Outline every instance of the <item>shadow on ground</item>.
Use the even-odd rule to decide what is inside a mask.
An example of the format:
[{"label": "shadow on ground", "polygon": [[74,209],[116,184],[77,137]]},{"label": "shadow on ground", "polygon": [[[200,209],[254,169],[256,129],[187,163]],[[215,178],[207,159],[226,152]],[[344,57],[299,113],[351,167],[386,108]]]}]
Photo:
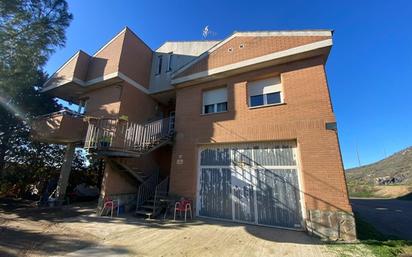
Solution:
[{"label": "shadow on ground", "polygon": [[412,201],[412,192],[410,193],[397,198],[399,200],[401,200]]},{"label": "shadow on ground", "polygon": [[309,236],[306,232],[259,226],[210,219],[202,218],[198,218],[185,222],[181,220],[164,219],[160,220],[155,219],[149,220],[141,218],[138,218],[130,214],[127,214],[120,217],[109,218],[111,217],[102,217],[94,215],[83,216],[76,221],[81,222],[92,222],[112,224],[124,224],[135,225],[139,227],[143,227],[149,229],[174,230],[179,230],[194,227],[200,227],[206,225],[213,225],[225,227],[244,227],[244,230],[250,234],[256,237],[267,241],[283,243],[306,244],[321,244],[321,241],[317,238]]},{"label": "shadow on ground", "polygon": [[358,216],[375,227],[381,234],[394,236],[401,239],[408,240],[412,240],[412,205],[410,201],[406,201],[394,199],[350,199],[354,212],[356,212]]},{"label": "shadow on ground", "polygon": [[[330,243],[331,246],[338,250],[342,256],[353,256],[355,254],[362,256],[376,256],[395,257],[399,256],[404,257],[412,257],[412,242],[401,238],[395,235],[386,234],[379,231],[378,228],[389,224],[378,223],[372,224],[368,218],[372,216],[365,216],[365,212],[361,214],[355,211],[355,218],[357,233],[358,241],[360,242],[348,244],[338,244]],[[381,202],[385,203],[389,200],[376,200],[370,199],[364,201],[379,201],[378,206],[383,206]],[[367,252],[361,252],[362,248],[356,246],[364,246]],[[385,208],[383,212],[377,215],[387,215]],[[404,226],[407,227],[410,225],[405,223]],[[354,203],[354,198],[350,200]],[[355,209],[359,210],[359,205]],[[379,209],[385,207],[375,207]],[[358,205],[360,200],[357,198]]]},{"label": "shadow on ground", "polygon": [[0,246],[0,256],[23,256],[30,252],[38,254],[53,254],[58,255],[79,249],[95,245],[95,242],[73,238],[73,235],[35,232],[23,229],[3,228],[2,226],[0,234],[1,235]]},{"label": "shadow on ground", "polygon": [[[91,203],[83,203],[74,206],[57,208],[38,208],[33,206],[32,202],[18,199],[0,198],[0,257],[12,257],[32,255],[39,256],[48,256],[53,255],[60,256],[70,252],[85,248],[99,246],[98,239],[90,235],[80,235],[71,229],[67,228],[61,225],[65,220],[93,213],[94,208],[90,208]],[[127,249],[113,247],[108,249],[112,252],[122,254],[128,253]]]},{"label": "shadow on ground", "polygon": [[75,217],[82,215],[88,215],[94,213],[97,203],[91,202],[85,202],[74,204],[70,206],[56,207],[37,207],[33,201],[19,199],[7,198],[0,198],[0,212],[7,214],[15,214],[22,218],[34,221],[39,221],[44,220],[52,222],[56,222],[61,221],[68,218]]},{"label": "shadow on ground", "polygon": [[[229,227],[244,227],[245,231],[254,236],[261,239],[273,242],[303,244],[320,244],[319,240],[306,234],[305,232],[280,229],[251,225],[242,224],[238,223],[199,218],[194,220],[188,220],[188,222],[168,220],[147,220],[135,217],[129,214],[125,214],[117,218],[101,217],[94,215],[94,203],[83,203],[69,207],[55,208],[35,208],[30,201],[7,199],[0,199],[0,213],[15,214],[20,218],[35,221],[62,222],[73,220],[82,223],[92,222],[112,224],[133,224],[140,227],[145,227],[149,229],[161,229],[168,230],[173,229],[178,230],[188,228],[194,226],[200,226],[213,224],[218,226]],[[78,245],[82,247],[88,246],[92,242],[81,242],[74,239],[71,241],[74,245]],[[64,243],[68,244],[71,242],[57,241],[56,248],[64,247]],[[10,237],[11,239],[7,245],[9,246],[13,244],[13,239],[19,236],[14,237]],[[46,242],[56,239],[52,237],[41,240]],[[28,239],[36,237],[36,235],[26,234]],[[24,235],[26,231],[20,231]],[[70,244],[66,247],[70,248]],[[15,234],[19,231],[14,231]]]}]

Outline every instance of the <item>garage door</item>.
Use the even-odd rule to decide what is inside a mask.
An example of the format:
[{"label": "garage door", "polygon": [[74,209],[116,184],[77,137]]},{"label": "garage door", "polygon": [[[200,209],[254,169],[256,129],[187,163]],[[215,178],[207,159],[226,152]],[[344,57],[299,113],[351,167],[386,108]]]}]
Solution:
[{"label": "garage door", "polygon": [[296,158],[296,148],[294,143],[277,142],[273,143],[239,144],[233,145],[210,145],[199,148],[199,154],[200,160],[198,182],[197,212],[199,216],[230,220],[239,222],[297,229],[302,229],[302,218],[300,204],[300,196]]}]

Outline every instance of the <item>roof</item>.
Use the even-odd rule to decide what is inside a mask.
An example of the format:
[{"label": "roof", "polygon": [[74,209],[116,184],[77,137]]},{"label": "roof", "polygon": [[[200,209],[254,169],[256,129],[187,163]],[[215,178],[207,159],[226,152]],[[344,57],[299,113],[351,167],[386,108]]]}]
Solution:
[{"label": "roof", "polygon": [[259,31],[233,32],[230,36],[223,40],[218,43],[193,60],[174,72],[171,76],[175,76],[190,67],[195,63],[199,61],[207,56],[235,37],[244,36],[253,36],[257,37],[274,36],[326,36],[332,36],[333,30],[325,30],[290,30],[268,31]]},{"label": "roof", "polygon": [[215,40],[211,41],[209,40],[207,41],[168,41],[161,45],[155,52],[164,53],[168,53],[173,52],[173,54],[177,54],[193,56],[198,56],[217,44],[222,41]]}]

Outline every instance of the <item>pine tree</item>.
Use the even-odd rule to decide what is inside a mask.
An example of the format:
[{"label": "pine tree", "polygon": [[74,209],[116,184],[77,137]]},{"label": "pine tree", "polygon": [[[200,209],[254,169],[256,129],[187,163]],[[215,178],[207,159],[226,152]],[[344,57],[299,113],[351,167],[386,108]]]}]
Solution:
[{"label": "pine tree", "polygon": [[61,165],[61,162],[64,146],[52,145],[31,141],[29,135],[29,122],[32,117],[55,111],[61,108],[51,96],[40,94],[41,86],[48,77],[43,70],[45,63],[56,48],[64,46],[66,40],[65,31],[73,17],[68,10],[68,6],[65,0],[1,0],[0,5],[0,172],[4,167],[6,162],[17,163],[38,171],[50,167]]}]

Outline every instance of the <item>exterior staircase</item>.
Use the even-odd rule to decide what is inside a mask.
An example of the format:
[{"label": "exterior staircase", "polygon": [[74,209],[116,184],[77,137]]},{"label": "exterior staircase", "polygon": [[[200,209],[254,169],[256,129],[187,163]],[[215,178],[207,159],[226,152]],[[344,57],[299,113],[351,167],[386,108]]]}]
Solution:
[{"label": "exterior staircase", "polygon": [[[138,216],[143,216],[147,218],[153,218],[157,217],[168,204],[168,193],[169,177],[167,177],[154,187],[154,191],[148,190],[148,185],[143,185],[143,183],[139,189],[138,195],[137,197],[136,210],[135,214]],[[153,192],[153,194],[147,193],[148,192]]]},{"label": "exterior staircase", "polygon": [[91,152],[101,156],[112,157],[119,157],[107,159],[112,168],[119,172],[123,172],[130,175],[140,182],[138,189],[135,215],[142,215],[149,218],[156,217],[164,208],[167,201],[169,177],[166,178],[159,183],[159,171],[152,172],[148,174],[137,168],[133,168],[119,160],[117,158],[128,157],[135,158],[151,152],[160,147],[171,142],[174,136],[174,117],[166,118],[154,121],[144,124],[133,123],[126,120],[106,118],[90,118],[89,116],[87,133],[84,148]]},{"label": "exterior staircase", "polygon": [[128,173],[136,179],[141,183],[143,183],[150,177],[145,172],[140,170],[141,169],[133,168],[132,168],[127,165],[122,163],[115,160],[111,160],[109,159],[110,164],[114,167],[117,171],[122,172]]}]

